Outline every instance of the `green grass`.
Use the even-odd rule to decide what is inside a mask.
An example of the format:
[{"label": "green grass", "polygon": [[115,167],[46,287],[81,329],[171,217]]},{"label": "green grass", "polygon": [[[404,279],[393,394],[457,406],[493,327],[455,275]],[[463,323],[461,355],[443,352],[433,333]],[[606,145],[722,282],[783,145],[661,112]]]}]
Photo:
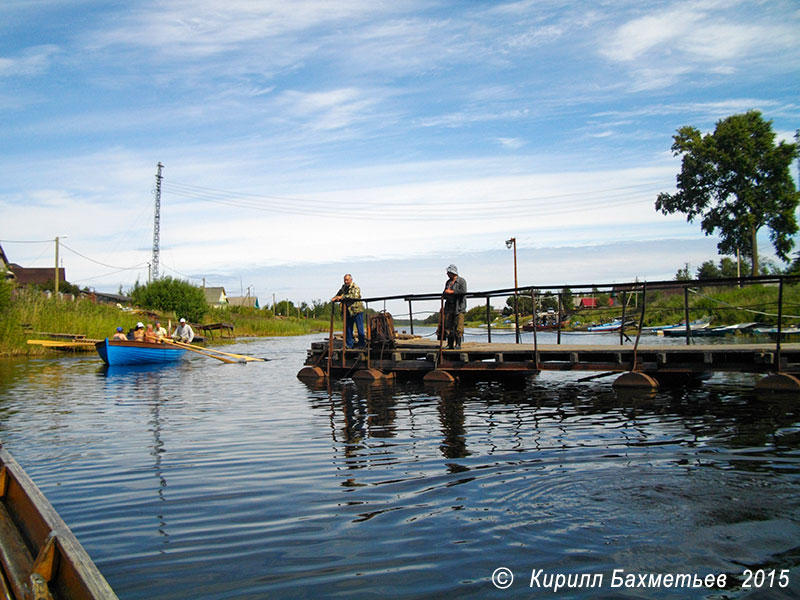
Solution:
[{"label": "green grass", "polygon": [[[39,346],[27,344],[27,339],[45,337],[30,332],[82,334],[91,339],[101,339],[111,336],[119,325],[127,331],[140,321],[146,324],[154,321],[153,313],[145,314],[122,310],[115,306],[95,303],[87,299],[80,299],[76,301],[49,299],[39,292],[19,290],[0,320],[0,356],[52,354],[56,351]],[[275,318],[254,309],[233,309],[226,312],[211,310],[205,319],[205,323],[225,322],[233,323],[236,336],[284,336],[301,335],[328,330],[329,321],[293,318]],[[174,325],[177,320],[175,315],[159,315],[164,327],[170,319]]]},{"label": "green grass", "polygon": [[[737,323],[756,322],[772,325],[777,325],[778,299],[778,285],[752,285],[741,288],[705,286],[701,288],[692,288],[689,294],[689,321],[710,316],[712,326],[728,325]],[[675,294],[661,291],[648,293],[643,326],[666,325],[680,323],[685,317],[683,290],[676,290]],[[569,324],[565,329],[609,322],[623,314],[620,306],[572,311]],[[800,322],[800,284],[784,285],[783,312],[783,328]],[[638,318],[641,302],[639,297],[637,306],[630,304],[626,309],[626,318]],[[519,315],[520,326],[532,319],[531,315]],[[468,325],[477,326],[483,322],[475,322]],[[497,327],[497,320],[492,326]]]}]

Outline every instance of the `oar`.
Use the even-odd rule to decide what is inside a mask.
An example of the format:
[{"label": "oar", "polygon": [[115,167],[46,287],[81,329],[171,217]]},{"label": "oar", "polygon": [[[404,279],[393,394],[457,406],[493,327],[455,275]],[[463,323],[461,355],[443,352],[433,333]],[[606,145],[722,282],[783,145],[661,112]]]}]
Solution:
[{"label": "oar", "polygon": [[239,363],[242,359],[246,362],[251,361],[256,361],[261,362],[268,361],[269,359],[257,357],[253,357],[237,354],[229,353],[209,348],[205,348],[183,342],[179,342],[174,340],[169,343],[176,343],[186,347],[193,348],[207,352],[226,356],[236,358]]},{"label": "oar", "polygon": [[204,351],[200,350],[193,346],[172,340],[163,340],[167,343],[208,357],[216,359],[229,364],[234,364],[238,362],[243,364],[247,364],[245,360],[240,360],[236,361]]}]

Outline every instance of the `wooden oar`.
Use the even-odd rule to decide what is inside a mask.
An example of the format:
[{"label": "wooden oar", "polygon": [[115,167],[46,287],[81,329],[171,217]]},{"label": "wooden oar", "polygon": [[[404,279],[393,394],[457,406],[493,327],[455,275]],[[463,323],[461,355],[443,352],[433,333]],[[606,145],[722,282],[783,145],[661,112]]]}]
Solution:
[{"label": "wooden oar", "polygon": [[166,340],[165,338],[164,342],[199,354],[222,361],[229,364],[241,363],[244,364],[247,362],[243,360],[233,360],[204,351],[200,350],[193,346],[176,341],[172,340]]},{"label": "wooden oar", "polygon": [[253,357],[220,351],[215,349],[201,347],[183,342],[179,342],[176,340],[172,340],[168,343],[176,343],[188,348],[193,348],[207,352],[235,358],[240,362],[243,360],[247,362],[253,361],[262,362],[268,361],[269,359],[257,357]]}]

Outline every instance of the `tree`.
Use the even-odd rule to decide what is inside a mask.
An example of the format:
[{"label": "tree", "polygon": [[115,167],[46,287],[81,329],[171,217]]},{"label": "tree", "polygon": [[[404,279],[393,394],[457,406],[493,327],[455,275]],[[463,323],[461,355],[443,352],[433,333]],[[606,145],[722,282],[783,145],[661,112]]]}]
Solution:
[{"label": "tree", "polygon": [[566,313],[571,312],[574,308],[574,304],[573,295],[569,287],[566,287],[561,290],[560,297],[561,295],[561,301],[562,311]]},{"label": "tree", "polygon": [[718,121],[714,133],[703,136],[695,127],[685,126],[677,130],[672,147],[673,155],[682,155],[682,168],[677,177],[677,194],[660,193],[654,206],[664,214],[683,212],[690,223],[699,217],[702,230],[707,236],[719,231],[718,248],[721,254],[735,254],[738,248],[751,259],[752,275],[758,275],[757,233],[764,225],[770,229],[770,239],[777,255],[786,262],[794,244],[791,236],[799,230],[795,212],[800,199],[788,168],[797,154],[797,144],[780,143],[775,145],[771,121],[764,121],[759,111],[753,110]]},{"label": "tree", "polygon": [[145,285],[140,285],[138,280],[130,294],[134,304],[149,310],[173,311],[177,317],[183,317],[190,321],[199,322],[208,310],[208,306],[202,289],[187,282],[167,276],[151,282]]},{"label": "tree", "polygon": [[685,263],[683,268],[679,269],[676,273],[675,280],[680,281],[690,281],[692,278],[689,269],[689,263]]},{"label": "tree", "polygon": [[712,260],[707,260],[698,268],[696,276],[697,280],[710,279],[716,279],[721,277],[720,269],[718,268]]},{"label": "tree", "polygon": [[740,276],[739,269],[736,260],[730,257],[722,257],[719,262],[719,266],[720,276],[723,278],[735,278]]}]

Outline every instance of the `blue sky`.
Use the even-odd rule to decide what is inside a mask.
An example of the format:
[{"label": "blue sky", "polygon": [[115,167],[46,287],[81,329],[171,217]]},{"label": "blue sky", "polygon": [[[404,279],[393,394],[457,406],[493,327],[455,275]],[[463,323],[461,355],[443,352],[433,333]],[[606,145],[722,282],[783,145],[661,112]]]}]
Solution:
[{"label": "blue sky", "polygon": [[[0,234],[8,259],[26,266],[51,266],[54,243],[19,243],[65,238],[61,256],[70,281],[110,292],[146,280],[153,239],[153,192],[157,162],[163,162],[161,273],[224,286],[231,296],[249,288],[264,300],[288,298],[297,301],[329,298],[349,271],[366,295],[439,292],[447,264],[456,263],[475,291],[513,285],[513,258],[502,242],[517,238],[520,284],[545,285],[672,278],[679,267],[716,258],[715,241],[679,215],[665,217],[653,209],[658,192],[672,191],[680,163],[669,151],[676,128],[688,124],[710,132],[718,119],[752,109],[761,110],[780,138],[790,140],[800,125],[800,7],[795,0],[661,2],[620,1],[572,2],[554,0],[503,2],[339,0],[126,2],[5,0],[0,6]],[[769,254],[767,231],[760,249]]]}]

